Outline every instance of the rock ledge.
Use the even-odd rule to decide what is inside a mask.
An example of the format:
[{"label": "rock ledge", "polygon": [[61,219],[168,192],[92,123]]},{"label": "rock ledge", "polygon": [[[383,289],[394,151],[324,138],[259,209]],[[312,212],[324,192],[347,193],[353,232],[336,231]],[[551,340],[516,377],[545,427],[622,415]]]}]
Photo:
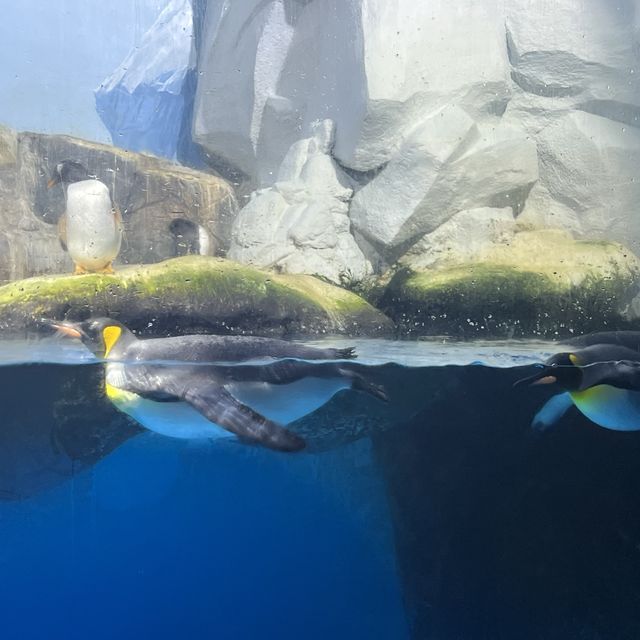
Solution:
[{"label": "rock ledge", "polygon": [[289,337],[331,334],[358,335],[384,335],[394,330],[392,322],[357,295],[309,276],[273,274],[220,258],[197,256],[188,256],[150,265],[123,268],[114,275],[91,274],[82,276],[62,275],[36,277],[10,283],[0,288],[0,330],[19,333],[34,327],[42,317],[80,319],[92,316],[110,316],[118,319],[137,331],[147,335],[162,335],[203,331],[208,332],[281,336]]}]

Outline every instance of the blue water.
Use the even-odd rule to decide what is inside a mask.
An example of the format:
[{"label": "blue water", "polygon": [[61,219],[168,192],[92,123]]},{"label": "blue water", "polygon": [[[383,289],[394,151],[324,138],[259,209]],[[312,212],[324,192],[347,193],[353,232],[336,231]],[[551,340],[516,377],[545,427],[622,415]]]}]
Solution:
[{"label": "blue water", "polygon": [[[5,389],[5,422],[0,433],[0,527],[0,618],[3,638],[156,638],[277,639],[408,638],[408,624],[403,601],[386,490],[374,460],[370,438],[362,437],[325,450],[293,455],[247,446],[231,439],[184,441],[136,429],[101,397],[101,367],[78,346],[39,342],[1,344],[0,385]],[[125,425],[132,432],[122,437],[116,432]]]},{"label": "blue water", "polygon": [[56,488],[27,500],[0,504],[0,608],[4,638],[319,638],[406,638],[407,632],[383,489],[372,468],[369,446],[357,443],[339,451],[311,456],[290,456],[232,446],[194,446],[150,433],[131,439],[90,470],[82,472]]},{"label": "blue water", "polygon": [[[547,343],[403,343],[365,340],[357,344],[368,378],[387,389],[389,404],[353,390],[341,390],[324,406],[289,425],[310,445],[304,454],[283,454],[227,439],[193,441],[174,439],[141,429],[105,400],[102,366],[80,347],[54,342],[0,343],[0,387],[3,401],[0,428],[0,639],[100,639],[105,638],[408,640],[621,640],[640,638],[640,464],[640,432],[622,433],[599,428],[573,408],[542,410],[554,392],[544,387],[512,387],[515,381],[531,374],[531,365],[562,347]],[[545,430],[531,427],[543,419]]]}]

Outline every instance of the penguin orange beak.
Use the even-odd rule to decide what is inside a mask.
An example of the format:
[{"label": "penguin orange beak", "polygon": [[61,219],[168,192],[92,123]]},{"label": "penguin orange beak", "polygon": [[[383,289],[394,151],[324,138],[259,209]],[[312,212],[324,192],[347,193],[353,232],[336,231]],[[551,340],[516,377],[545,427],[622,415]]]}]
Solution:
[{"label": "penguin orange beak", "polygon": [[52,324],[51,326],[55,328],[60,334],[68,337],[82,339],[82,333],[77,329],[73,327],[62,324]]},{"label": "penguin orange beak", "polygon": [[525,385],[533,386],[534,385],[544,385],[553,384],[557,382],[556,376],[548,374],[549,368],[544,365],[536,365],[541,369],[539,372],[531,376],[516,381],[513,386],[518,387]]},{"label": "penguin orange beak", "polygon": [[45,324],[55,329],[58,333],[58,335],[62,335],[66,337],[81,339],[84,334],[77,326],[72,323],[59,322],[43,318],[42,321]]},{"label": "penguin orange beak", "polygon": [[56,185],[58,182],[59,181],[55,178],[51,178],[47,183],[47,189],[49,189]]}]

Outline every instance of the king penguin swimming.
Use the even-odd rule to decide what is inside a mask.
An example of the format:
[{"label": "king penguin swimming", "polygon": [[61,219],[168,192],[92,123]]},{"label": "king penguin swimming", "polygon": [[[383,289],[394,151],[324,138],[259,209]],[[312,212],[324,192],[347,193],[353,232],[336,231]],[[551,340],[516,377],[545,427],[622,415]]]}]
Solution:
[{"label": "king penguin swimming", "polygon": [[539,367],[539,371],[515,384],[552,385],[562,391],[553,397],[538,411],[532,423],[535,428],[546,429],[560,419],[568,409],[574,406],[591,421],[604,428],[621,431],[640,431],[640,332],[602,332],[579,338],[572,342],[579,348],[572,351],[555,354]]},{"label": "king penguin swimming", "polygon": [[305,440],[283,426],[317,409],[342,389],[354,388],[381,400],[387,399],[383,388],[366,380],[362,373],[345,361],[356,357],[353,349],[316,348],[277,339],[235,336],[192,335],[164,338],[139,339],[120,322],[102,317],[78,323],[45,321],[66,336],[79,339],[96,355],[105,361],[105,393],[116,407],[150,430],[177,438],[214,438],[232,434],[244,441],[287,452],[299,451],[305,447]]},{"label": "king penguin swimming", "polygon": [[112,263],[120,249],[122,234],[122,220],[119,211],[113,206],[108,188],[103,182],[90,177],[87,170],[81,163],[65,160],[55,166],[52,177],[47,184],[48,188],[61,184],[65,197],[65,211],[58,221],[58,231],[61,245],[69,254],[75,265],[75,274],[94,272],[113,273]]}]

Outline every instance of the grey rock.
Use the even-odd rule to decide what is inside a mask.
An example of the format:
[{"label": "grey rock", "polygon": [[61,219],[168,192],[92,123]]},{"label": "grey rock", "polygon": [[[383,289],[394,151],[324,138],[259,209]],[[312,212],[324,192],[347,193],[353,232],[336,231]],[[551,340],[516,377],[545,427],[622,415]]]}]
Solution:
[{"label": "grey rock", "polygon": [[[201,27],[193,134],[213,165],[244,180],[247,192],[257,186],[274,188],[276,195],[257,191],[242,215],[244,231],[237,236],[233,251],[244,251],[244,259],[285,268],[327,271],[318,264],[343,258],[318,256],[342,234],[345,197],[330,195],[338,201],[323,199],[335,170],[346,187],[355,190],[348,212],[359,248],[376,271],[397,260],[415,243],[464,210],[510,207],[523,228],[559,228],[585,239],[614,238],[633,246],[640,241],[640,230],[631,213],[637,198],[634,168],[640,122],[640,13],[634,0],[613,4],[607,0],[570,0],[542,5],[526,0],[499,3],[492,0],[429,3],[410,0],[252,0],[240,4],[210,0]],[[336,124],[330,152],[306,165],[304,178],[301,173],[317,123],[327,119]],[[301,183],[313,184],[318,199],[304,220]],[[311,233],[311,219],[316,226],[337,225],[333,232]],[[269,231],[269,239],[250,229],[250,218]],[[297,224],[315,239],[291,231]],[[332,211],[318,223],[319,210]]]},{"label": "grey rock", "polygon": [[606,110],[604,103],[609,101],[613,114],[616,105],[638,105],[640,81],[631,71],[637,59],[637,34],[635,24],[636,8],[629,2],[623,2],[615,6],[605,0],[570,0],[545,6],[544,11],[527,0],[513,0],[506,8],[506,26],[513,80],[526,92],[549,99],[568,98],[576,108]]},{"label": "grey rock", "polygon": [[10,166],[16,163],[17,147],[17,136],[16,132],[4,126],[0,125],[0,169],[6,166]]},{"label": "grey rock", "polygon": [[454,106],[441,109],[428,117],[412,131],[407,136],[395,155],[378,175],[355,195],[350,212],[355,228],[373,244],[383,247],[396,245],[406,239],[400,235],[402,227],[416,216],[416,211],[422,204],[447,162],[455,158],[478,134],[473,120],[461,109]]}]

